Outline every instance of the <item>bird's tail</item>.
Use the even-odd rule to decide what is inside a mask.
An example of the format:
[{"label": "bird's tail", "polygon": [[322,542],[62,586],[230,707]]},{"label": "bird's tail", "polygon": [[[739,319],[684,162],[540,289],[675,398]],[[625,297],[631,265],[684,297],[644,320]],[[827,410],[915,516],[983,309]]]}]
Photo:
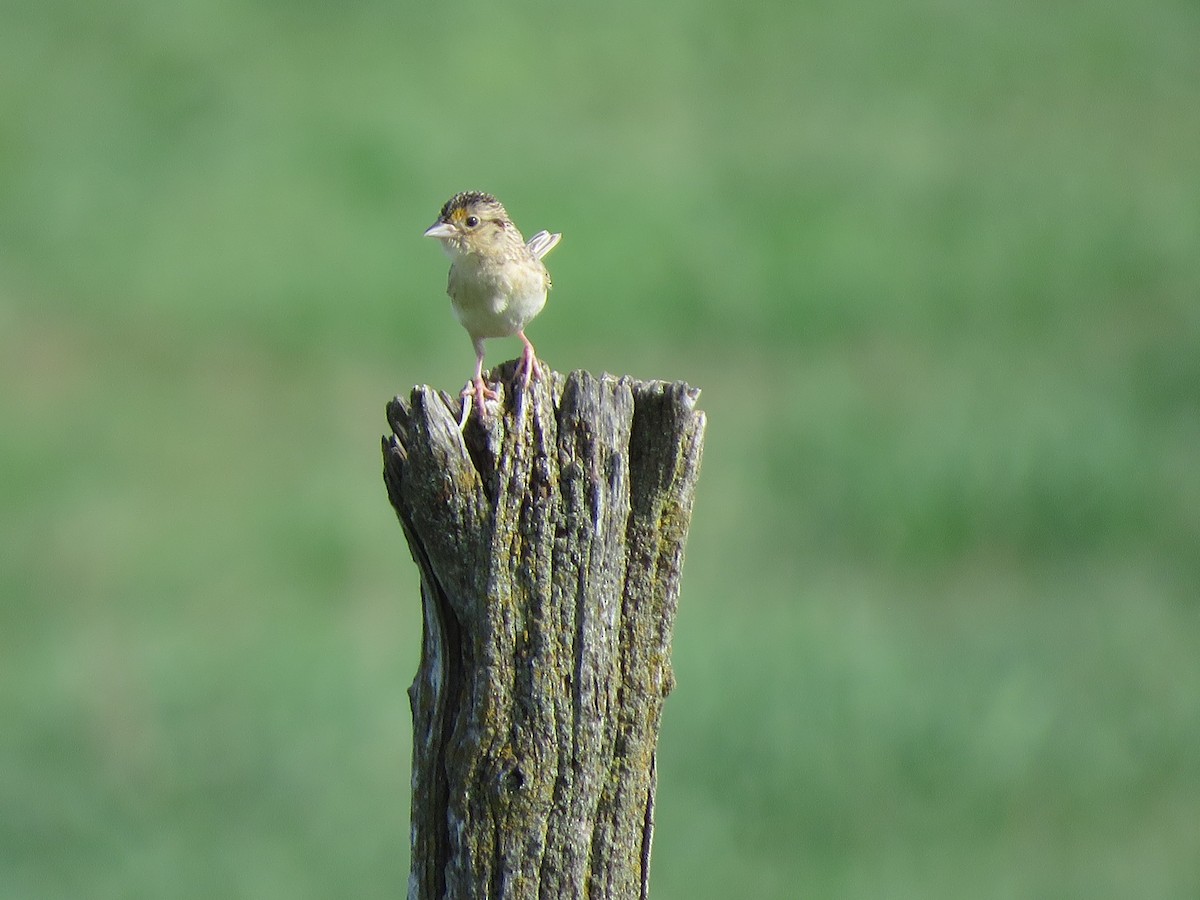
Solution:
[{"label": "bird's tail", "polygon": [[536,258],[540,259],[553,249],[561,239],[562,235],[559,233],[552,234],[544,230],[538,232],[528,239],[526,245]]}]

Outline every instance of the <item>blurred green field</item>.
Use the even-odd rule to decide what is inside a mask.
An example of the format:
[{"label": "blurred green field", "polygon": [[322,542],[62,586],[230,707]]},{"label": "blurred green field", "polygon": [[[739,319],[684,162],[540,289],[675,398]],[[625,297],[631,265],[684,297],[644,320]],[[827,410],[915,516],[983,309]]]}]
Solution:
[{"label": "blurred green field", "polygon": [[[419,382],[454,390],[468,377],[473,355],[443,296],[446,260],[420,233],[454,190],[496,192],[527,233],[546,226],[566,235],[549,261],[557,287],[529,334],[549,365],[687,381],[702,388],[710,425],[675,644],[678,687],[665,708],[652,894],[656,898],[1198,897],[1200,884],[1200,8],[1191,2],[818,4],[425,5],[131,0],[69,7],[5,0],[0,6],[0,898],[400,897],[407,882],[408,686],[420,647],[416,574],[383,492],[378,444],[385,400]],[[489,345],[489,365],[516,355],[516,340]]]}]

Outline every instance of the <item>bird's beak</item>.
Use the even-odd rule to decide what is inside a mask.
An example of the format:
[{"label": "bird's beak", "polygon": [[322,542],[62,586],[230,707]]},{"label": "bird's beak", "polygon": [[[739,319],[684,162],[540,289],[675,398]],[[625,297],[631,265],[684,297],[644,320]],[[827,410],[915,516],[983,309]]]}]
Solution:
[{"label": "bird's beak", "polygon": [[424,232],[423,236],[432,237],[441,239],[448,238],[456,234],[457,229],[453,225],[439,220],[432,225]]}]

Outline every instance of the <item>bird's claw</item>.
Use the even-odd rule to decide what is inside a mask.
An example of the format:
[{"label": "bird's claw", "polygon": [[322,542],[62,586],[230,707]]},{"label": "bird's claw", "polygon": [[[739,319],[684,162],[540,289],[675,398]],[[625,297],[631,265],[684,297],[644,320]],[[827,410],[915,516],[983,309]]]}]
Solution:
[{"label": "bird's claw", "polygon": [[522,387],[527,390],[532,379],[541,379],[541,369],[535,355],[527,348],[522,354],[517,366],[516,373],[521,376],[522,382]]},{"label": "bird's claw", "polygon": [[487,385],[482,377],[478,377],[467,383],[460,395],[464,398],[463,409],[459,424],[460,429],[464,428],[469,415],[470,406],[473,399],[481,420],[486,416],[485,400],[500,401],[499,393]]}]

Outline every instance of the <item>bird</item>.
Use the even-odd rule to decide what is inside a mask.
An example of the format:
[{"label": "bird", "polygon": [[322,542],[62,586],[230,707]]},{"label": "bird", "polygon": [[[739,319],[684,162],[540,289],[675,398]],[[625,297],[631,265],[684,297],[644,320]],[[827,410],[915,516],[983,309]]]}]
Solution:
[{"label": "bird", "polygon": [[469,403],[473,400],[481,419],[486,418],[485,400],[499,400],[499,394],[485,383],[482,372],[485,339],[517,335],[524,345],[517,369],[524,388],[541,375],[534,349],[524,332],[527,324],[543,310],[552,281],[542,258],[560,242],[562,234],[539,231],[526,241],[500,202],[493,195],[478,191],[457,192],[444,204],[435,222],[423,234],[437,239],[451,261],[447,287],[453,311],[471,339],[476,357],[474,376],[461,393],[464,399],[463,424],[469,413]]}]

